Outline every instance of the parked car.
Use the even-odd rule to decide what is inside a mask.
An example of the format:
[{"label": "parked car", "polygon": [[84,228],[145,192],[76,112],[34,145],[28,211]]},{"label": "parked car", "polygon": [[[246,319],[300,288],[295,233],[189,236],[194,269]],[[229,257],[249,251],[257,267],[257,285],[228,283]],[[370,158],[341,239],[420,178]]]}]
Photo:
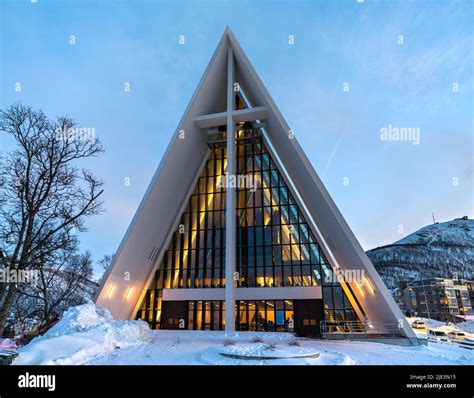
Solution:
[{"label": "parked car", "polygon": [[415,320],[412,324],[411,326],[415,329],[424,329],[426,328],[426,324],[421,320]]},{"label": "parked car", "polygon": [[465,348],[470,349],[474,349],[474,334],[466,334],[465,338],[459,343],[459,346]]},{"label": "parked car", "polygon": [[0,366],[5,365],[11,365],[11,364],[18,355],[18,352],[15,351],[10,349],[6,350],[0,348]]},{"label": "parked car", "polygon": [[428,332],[428,340],[434,342],[448,342],[448,339],[445,331],[439,330],[429,329]]},{"label": "parked car", "polygon": [[460,340],[464,340],[466,336],[464,332],[459,331],[455,330],[451,330],[453,331],[448,332],[447,337],[451,339]]},{"label": "parked car", "polygon": [[16,350],[17,348],[16,342],[12,339],[8,338],[4,339],[0,339],[0,350]]}]

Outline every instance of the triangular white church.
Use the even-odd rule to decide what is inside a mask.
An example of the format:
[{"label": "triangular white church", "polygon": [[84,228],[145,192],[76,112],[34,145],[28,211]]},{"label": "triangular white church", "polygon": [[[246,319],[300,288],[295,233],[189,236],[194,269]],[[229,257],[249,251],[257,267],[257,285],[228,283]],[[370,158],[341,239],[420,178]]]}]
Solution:
[{"label": "triangular white church", "polygon": [[96,298],[97,305],[107,307],[116,319],[144,319],[153,329],[283,331],[309,336],[341,337],[361,334],[377,337],[394,337],[416,345],[415,335],[326,189],[232,32],[227,28],[187,108],[117,252]]}]

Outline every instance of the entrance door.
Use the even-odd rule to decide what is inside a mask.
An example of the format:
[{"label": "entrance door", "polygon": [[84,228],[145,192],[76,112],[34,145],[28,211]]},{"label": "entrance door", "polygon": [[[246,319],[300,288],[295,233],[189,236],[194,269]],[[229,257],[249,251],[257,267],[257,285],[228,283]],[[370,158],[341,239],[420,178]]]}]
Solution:
[{"label": "entrance door", "polygon": [[323,318],[323,300],[293,300],[294,310],[294,327],[295,333],[299,336],[306,336],[311,337],[320,336],[320,322]]},{"label": "entrance door", "polygon": [[187,329],[188,307],[187,301],[163,301],[162,316],[163,321],[162,324],[162,329],[172,330]]}]

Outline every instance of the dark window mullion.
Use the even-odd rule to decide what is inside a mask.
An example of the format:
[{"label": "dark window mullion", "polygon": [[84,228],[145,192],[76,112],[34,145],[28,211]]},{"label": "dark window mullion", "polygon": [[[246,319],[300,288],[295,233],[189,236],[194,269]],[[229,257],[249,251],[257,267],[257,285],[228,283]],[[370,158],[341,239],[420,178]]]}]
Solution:
[{"label": "dark window mullion", "polygon": [[185,283],[186,283],[183,278],[184,274],[184,263],[183,259],[184,253],[184,233],[179,233],[180,244],[179,247],[180,247],[179,252],[180,250],[179,259],[179,263],[178,284],[178,288],[180,288],[184,287]]},{"label": "dark window mullion", "polygon": [[212,287],[212,278],[213,274],[212,265],[211,263],[211,269],[208,269],[208,249],[207,245],[208,225],[209,221],[208,212],[207,190],[208,184],[208,178],[207,173],[204,177],[205,181],[205,193],[201,193],[204,197],[203,202],[204,200],[204,213],[202,229],[203,227],[203,241],[204,257],[204,261],[203,286],[206,287],[205,281],[207,280],[210,270],[209,286]]},{"label": "dark window mullion", "polygon": [[187,276],[186,287],[190,288],[195,286],[194,285],[194,278],[191,277],[192,271],[191,273],[191,268],[195,268],[195,264],[192,264],[193,243],[192,240],[192,217],[191,213],[189,213],[188,222],[188,230],[186,231],[188,235],[188,240],[187,259],[186,257],[188,271]]}]

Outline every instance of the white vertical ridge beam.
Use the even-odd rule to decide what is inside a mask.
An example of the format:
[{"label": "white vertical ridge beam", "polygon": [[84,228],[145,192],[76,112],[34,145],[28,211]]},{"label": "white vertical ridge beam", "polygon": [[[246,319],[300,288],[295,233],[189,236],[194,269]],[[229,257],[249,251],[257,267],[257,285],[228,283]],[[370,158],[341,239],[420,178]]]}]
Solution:
[{"label": "white vertical ridge beam", "polygon": [[[236,192],[235,187],[231,187],[229,183],[230,178],[227,178],[226,185],[226,255],[225,259],[226,269],[226,280],[225,295],[226,309],[225,313],[226,319],[225,331],[235,331],[235,283],[234,279],[236,251],[235,238],[236,231],[235,218],[235,198]],[[234,71],[234,59],[232,50],[229,46],[227,57],[227,116],[227,176],[231,176],[235,175],[235,146],[233,112],[233,93]]]}]

